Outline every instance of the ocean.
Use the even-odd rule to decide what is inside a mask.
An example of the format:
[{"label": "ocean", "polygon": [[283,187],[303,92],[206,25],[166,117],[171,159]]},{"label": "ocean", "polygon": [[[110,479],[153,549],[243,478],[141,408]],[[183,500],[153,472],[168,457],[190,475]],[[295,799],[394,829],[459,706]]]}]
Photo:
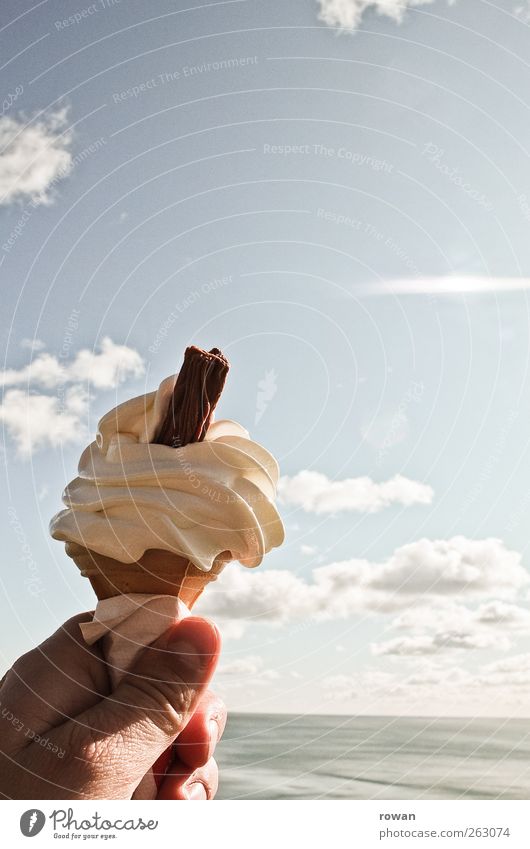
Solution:
[{"label": "ocean", "polygon": [[235,714],[230,716],[225,733],[216,753],[220,774],[219,799],[530,799],[530,719],[505,719],[306,716],[259,714]]}]

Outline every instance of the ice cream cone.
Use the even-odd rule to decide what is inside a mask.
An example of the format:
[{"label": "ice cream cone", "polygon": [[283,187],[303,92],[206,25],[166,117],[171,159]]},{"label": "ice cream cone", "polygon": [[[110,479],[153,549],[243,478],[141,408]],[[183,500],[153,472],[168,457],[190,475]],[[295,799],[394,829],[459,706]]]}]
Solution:
[{"label": "ice cream cone", "polygon": [[203,571],[186,558],[160,549],[148,549],[138,561],[131,563],[124,563],[81,546],[75,543],[67,543],[66,548],[67,553],[75,562],[84,577],[88,577],[98,599],[101,600],[129,593],[156,594],[170,595],[178,598],[190,609],[195,603],[208,583],[215,581],[230,559],[229,552],[224,552],[216,558],[210,571]]}]

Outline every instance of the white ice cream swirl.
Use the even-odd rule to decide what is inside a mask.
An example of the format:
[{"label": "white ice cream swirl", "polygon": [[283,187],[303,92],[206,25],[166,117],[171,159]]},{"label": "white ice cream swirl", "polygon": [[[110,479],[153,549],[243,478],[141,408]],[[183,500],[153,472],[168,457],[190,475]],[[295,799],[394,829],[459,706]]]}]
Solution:
[{"label": "white ice cream swirl", "polygon": [[125,563],[137,561],[147,549],[163,549],[186,557],[202,570],[209,571],[217,555],[226,551],[245,566],[254,567],[260,564],[265,553],[283,542],[284,528],[273,501],[279,474],[278,463],[267,450],[250,439],[247,431],[236,422],[223,420],[211,424],[204,441],[177,448],[151,443],[168,406],[176,379],[172,376],[164,380],[157,391],[129,400],[110,411],[100,420],[96,440],[83,451],[79,463],[79,475],[64,489],[63,500],[67,507],[51,519],[50,531],[53,538],[77,544]]}]

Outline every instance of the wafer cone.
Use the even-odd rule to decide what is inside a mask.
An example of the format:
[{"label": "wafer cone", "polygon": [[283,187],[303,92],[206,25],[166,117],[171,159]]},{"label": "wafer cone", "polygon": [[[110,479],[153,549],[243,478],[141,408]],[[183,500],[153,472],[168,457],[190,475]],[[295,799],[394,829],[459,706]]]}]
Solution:
[{"label": "wafer cone", "polygon": [[131,563],[124,563],[73,543],[67,543],[66,549],[68,554],[75,562],[84,577],[88,577],[99,600],[130,593],[159,594],[170,595],[178,598],[190,609],[195,603],[208,583],[215,581],[225,566],[230,560],[230,552],[224,552],[216,558],[210,571],[203,571],[186,558],[160,549],[148,549],[138,561]]}]

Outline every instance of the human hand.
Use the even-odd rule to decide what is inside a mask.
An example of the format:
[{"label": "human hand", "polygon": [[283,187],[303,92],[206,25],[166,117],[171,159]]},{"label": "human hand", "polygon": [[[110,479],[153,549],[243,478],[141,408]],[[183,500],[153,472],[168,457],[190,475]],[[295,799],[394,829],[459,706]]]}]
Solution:
[{"label": "human hand", "polygon": [[168,761],[163,753],[173,744],[169,769],[159,788],[157,799],[212,799],[217,789],[217,767],[212,755],[227,720],[224,704],[206,688],[215,668],[220,650],[220,636],[212,622],[196,617],[187,617],[167,630],[156,642],[142,651],[131,670],[111,694],[107,668],[97,644],[89,647],[82,639],[78,623],[91,619],[90,613],[71,618],[40,646],[19,658],[0,684],[0,796],[17,799],[130,799],[141,780],[155,762]]}]

